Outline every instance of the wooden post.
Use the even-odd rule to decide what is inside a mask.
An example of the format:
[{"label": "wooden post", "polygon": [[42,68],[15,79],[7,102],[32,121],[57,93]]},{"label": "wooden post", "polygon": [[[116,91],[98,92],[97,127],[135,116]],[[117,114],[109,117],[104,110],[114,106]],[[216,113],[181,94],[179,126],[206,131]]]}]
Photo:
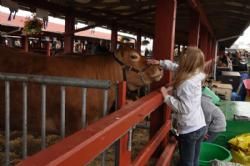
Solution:
[{"label": "wooden post", "polygon": [[212,55],[211,53],[212,59],[216,60],[215,59],[215,53],[216,47],[216,43],[215,39],[212,39],[212,46],[211,51],[212,49]]},{"label": "wooden post", "polygon": [[64,43],[64,53],[71,53],[73,52],[73,48],[74,34],[70,33],[73,31],[74,31],[75,19],[75,17],[71,15],[66,15],[65,20],[65,28]]},{"label": "wooden post", "polygon": [[177,55],[179,56],[181,52],[180,49],[181,45],[179,44],[178,43],[177,50]]},{"label": "wooden post", "polygon": [[29,52],[29,44],[28,37],[27,36],[23,36],[22,39],[22,46],[24,50],[24,52]]},{"label": "wooden post", "polygon": [[211,54],[211,50],[209,49],[211,49],[210,42],[210,36],[208,33],[207,36],[208,34],[207,39],[207,50],[206,61],[210,60],[211,55],[209,54]]},{"label": "wooden post", "polygon": [[46,54],[47,56],[51,56],[51,49],[50,42],[48,40],[46,43]]},{"label": "wooden post", "polygon": [[203,25],[202,27],[201,25],[201,29],[200,42],[200,48],[203,52],[205,56],[206,61],[208,57],[208,51],[207,53],[208,47],[208,33]]},{"label": "wooden post", "polygon": [[189,29],[188,42],[188,46],[194,46],[198,47],[200,34],[200,18],[199,14],[195,11],[191,9],[190,8],[191,15],[191,19],[189,25]]},{"label": "wooden post", "polygon": [[117,28],[114,24],[114,26],[112,26],[111,39],[111,51],[114,52],[117,48],[117,39],[118,33],[117,32]]},{"label": "wooden post", "polygon": [[[129,134],[126,134],[118,141],[119,145],[119,154],[118,159],[116,165],[123,166],[131,165],[131,150],[130,152],[128,148]],[[118,93],[119,97],[118,102],[118,109],[119,109],[126,104],[126,81],[119,83],[118,88]]]},{"label": "wooden post", "polygon": [[[175,39],[175,31],[176,17],[176,13],[177,1],[175,0],[157,0],[156,12],[155,29],[155,35],[153,49],[153,58],[158,59],[168,59],[173,60],[174,51]],[[164,117],[164,113],[163,108],[159,108],[156,112],[155,110],[151,115],[150,120],[150,137],[152,138],[156,132],[161,126],[164,122],[165,118]],[[158,83],[153,84],[152,89],[156,89],[165,84],[171,81],[171,76],[170,72],[165,72],[164,75],[163,79]],[[157,152],[156,155],[158,155]]]},{"label": "wooden post", "polygon": [[[173,60],[174,50],[175,38],[175,34],[176,14],[176,10],[177,4],[176,0],[157,0],[156,16],[155,25],[155,33],[153,49],[153,58],[158,59],[168,59]],[[167,83],[171,80],[171,77],[170,72],[166,72],[163,78],[160,83],[157,83],[153,85],[153,89],[156,89],[163,85]]]},{"label": "wooden post", "polygon": [[141,52],[141,31],[138,31],[137,34],[136,49],[140,54]]}]

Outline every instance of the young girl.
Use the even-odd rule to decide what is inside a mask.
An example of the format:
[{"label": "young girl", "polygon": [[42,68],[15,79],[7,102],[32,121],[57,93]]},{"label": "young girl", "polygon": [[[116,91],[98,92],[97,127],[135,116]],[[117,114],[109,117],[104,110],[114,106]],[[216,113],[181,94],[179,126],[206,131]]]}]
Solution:
[{"label": "young girl", "polygon": [[175,78],[173,85],[175,90],[175,95],[173,96],[169,95],[167,89],[164,87],[161,88],[161,92],[164,97],[164,101],[167,105],[171,107],[173,111],[176,115],[175,116],[177,123],[177,130],[179,134],[178,141],[179,150],[180,156],[180,166],[199,166],[199,159],[200,145],[203,139],[206,130],[205,126],[206,126],[204,115],[201,106],[201,95],[202,81],[205,77],[205,74],[203,73],[204,65],[204,55],[201,50],[195,47],[188,47],[181,56],[179,61],[179,65],[172,62],[168,60],[148,60],[148,64],[159,64],[165,69],[176,71]]}]

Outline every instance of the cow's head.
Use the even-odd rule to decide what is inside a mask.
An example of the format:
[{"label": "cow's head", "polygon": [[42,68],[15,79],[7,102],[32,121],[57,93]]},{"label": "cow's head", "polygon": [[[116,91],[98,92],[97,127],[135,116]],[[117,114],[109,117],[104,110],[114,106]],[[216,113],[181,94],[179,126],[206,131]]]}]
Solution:
[{"label": "cow's head", "polygon": [[136,50],[129,48],[125,48],[118,50],[115,54],[115,56],[118,60],[125,70],[126,77],[129,90],[135,90],[143,86],[148,85],[153,82],[158,81],[162,78],[163,74],[163,72],[162,68],[157,65],[148,65],[146,61],[146,58],[140,55]]}]

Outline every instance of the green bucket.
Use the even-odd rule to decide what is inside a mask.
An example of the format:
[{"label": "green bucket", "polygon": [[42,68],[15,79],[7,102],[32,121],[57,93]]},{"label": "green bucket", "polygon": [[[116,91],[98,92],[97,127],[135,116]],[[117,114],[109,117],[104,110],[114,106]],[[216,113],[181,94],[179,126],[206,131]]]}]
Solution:
[{"label": "green bucket", "polygon": [[200,156],[199,161],[199,165],[202,166],[211,166],[213,160],[218,159],[216,160],[225,161],[230,161],[232,158],[230,151],[223,147],[212,143],[208,143],[204,142],[201,145]]}]

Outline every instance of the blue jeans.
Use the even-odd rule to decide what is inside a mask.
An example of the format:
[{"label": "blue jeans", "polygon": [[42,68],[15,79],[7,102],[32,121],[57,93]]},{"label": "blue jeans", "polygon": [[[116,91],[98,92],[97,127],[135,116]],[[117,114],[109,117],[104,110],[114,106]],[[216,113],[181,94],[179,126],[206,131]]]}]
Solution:
[{"label": "blue jeans", "polygon": [[206,131],[206,127],[203,127],[193,132],[185,134],[180,134],[178,139],[178,143],[180,156],[180,166],[199,166],[199,160],[200,146],[203,139]]}]

